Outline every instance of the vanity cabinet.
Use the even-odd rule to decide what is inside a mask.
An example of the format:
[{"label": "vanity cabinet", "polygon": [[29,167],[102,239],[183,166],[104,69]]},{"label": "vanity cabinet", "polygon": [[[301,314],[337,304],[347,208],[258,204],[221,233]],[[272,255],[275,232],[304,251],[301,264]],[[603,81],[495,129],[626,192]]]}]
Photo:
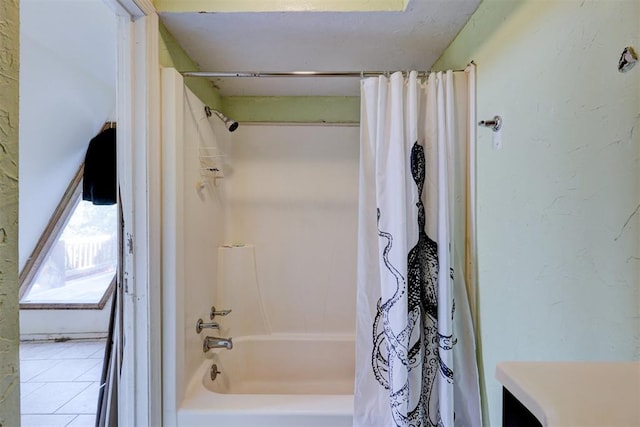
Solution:
[{"label": "vanity cabinet", "polygon": [[525,427],[596,426],[619,427],[640,426],[640,362],[504,362],[497,365],[496,377],[503,386],[503,427]]},{"label": "vanity cabinet", "polygon": [[502,427],[541,427],[542,425],[532,412],[510,392],[507,388],[503,387],[503,392]]}]

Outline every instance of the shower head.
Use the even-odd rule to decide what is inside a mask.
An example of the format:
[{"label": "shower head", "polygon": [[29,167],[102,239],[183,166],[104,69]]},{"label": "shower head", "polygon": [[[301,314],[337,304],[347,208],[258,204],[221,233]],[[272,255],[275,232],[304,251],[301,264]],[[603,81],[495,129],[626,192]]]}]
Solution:
[{"label": "shower head", "polygon": [[225,115],[220,112],[216,110],[212,110],[210,107],[206,106],[204,108],[207,117],[211,117],[213,113],[224,122],[226,128],[231,132],[235,131],[239,126],[238,122],[225,116]]}]

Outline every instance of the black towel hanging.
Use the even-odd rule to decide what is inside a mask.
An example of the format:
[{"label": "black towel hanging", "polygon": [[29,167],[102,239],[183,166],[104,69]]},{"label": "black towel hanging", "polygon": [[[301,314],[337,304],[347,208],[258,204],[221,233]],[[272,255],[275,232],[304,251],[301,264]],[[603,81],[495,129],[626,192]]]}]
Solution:
[{"label": "black towel hanging", "polygon": [[85,158],[84,166],[83,185],[83,200],[90,201],[95,205],[112,205],[116,203],[117,199],[116,195],[117,191],[116,146],[116,127],[110,127],[103,130],[95,137],[90,141]]}]

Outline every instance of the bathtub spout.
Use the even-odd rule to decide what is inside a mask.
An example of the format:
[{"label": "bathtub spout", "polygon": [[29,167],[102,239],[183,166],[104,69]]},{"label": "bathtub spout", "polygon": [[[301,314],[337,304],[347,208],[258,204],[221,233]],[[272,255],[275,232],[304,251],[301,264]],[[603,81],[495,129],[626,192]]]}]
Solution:
[{"label": "bathtub spout", "polygon": [[225,348],[229,350],[233,348],[232,338],[222,338],[216,337],[206,336],[204,340],[203,346],[203,350],[205,353],[209,350],[215,348]]}]

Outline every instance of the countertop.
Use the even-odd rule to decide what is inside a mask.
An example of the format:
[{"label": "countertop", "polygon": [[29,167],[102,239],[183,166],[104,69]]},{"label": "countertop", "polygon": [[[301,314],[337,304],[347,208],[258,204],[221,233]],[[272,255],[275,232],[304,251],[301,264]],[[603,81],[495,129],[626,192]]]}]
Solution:
[{"label": "countertop", "polygon": [[551,427],[562,426],[640,426],[640,362],[504,362],[497,365],[496,378],[512,394],[545,426]]}]

